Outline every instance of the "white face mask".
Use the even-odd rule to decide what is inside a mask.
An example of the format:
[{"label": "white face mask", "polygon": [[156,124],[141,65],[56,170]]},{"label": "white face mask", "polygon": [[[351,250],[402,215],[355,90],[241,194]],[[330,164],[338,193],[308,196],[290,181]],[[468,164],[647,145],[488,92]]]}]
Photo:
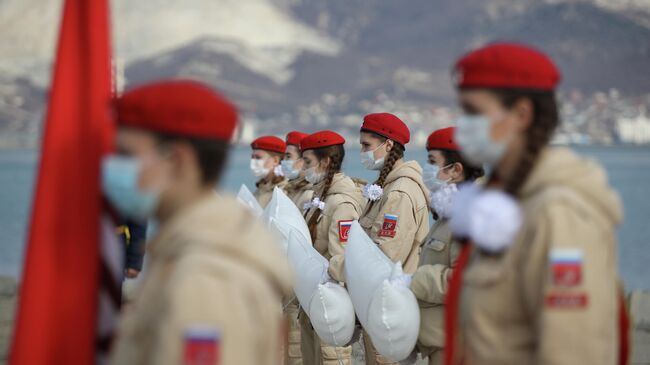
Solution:
[{"label": "white face mask", "polygon": [[385,142],[381,144],[375,149],[370,151],[361,152],[361,162],[364,167],[369,170],[381,170],[384,164],[385,157],[375,160],[374,153],[382,146],[387,142]]},{"label": "white face mask", "polygon": [[436,164],[426,163],[423,169],[422,177],[425,185],[431,192],[435,191],[446,185],[451,180],[442,180],[437,177],[440,171],[452,166],[451,164],[446,166],[441,169]]},{"label": "white face mask", "polygon": [[461,148],[461,154],[471,163],[475,165],[480,165],[484,164],[493,167],[500,161],[504,154],[506,149],[506,143],[502,142],[493,142],[490,137],[490,133],[492,122],[486,117],[481,115],[475,116],[463,115],[457,121],[456,138],[457,142]]},{"label": "white face mask", "polygon": [[264,167],[266,160],[264,159],[251,159],[250,164],[250,169],[254,176],[258,178],[261,178],[267,175],[270,171],[270,169]]},{"label": "white face mask", "polygon": [[281,168],[284,175],[287,179],[292,180],[293,180],[299,177],[300,173],[300,169],[295,169],[295,166],[296,160],[282,160],[281,163]]},{"label": "white face mask", "polygon": [[309,167],[305,172],[305,178],[309,183],[313,184],[317,184],[322,181],[324,177],[324,173],[318,173],[316,167]]}]

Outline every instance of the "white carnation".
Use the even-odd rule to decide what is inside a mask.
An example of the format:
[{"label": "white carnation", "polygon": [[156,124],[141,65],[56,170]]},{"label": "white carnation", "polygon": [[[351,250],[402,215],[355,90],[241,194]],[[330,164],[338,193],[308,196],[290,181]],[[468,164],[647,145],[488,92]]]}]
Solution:
[{"label": "white carnation", "polygon": [[362,192],[363,192],[363,196],[371,201],[376,201],[380,199],[382,197],[383,193],[383,188],[376,184],[368,184],[366,185],[365,185]]},{"label": "white carnation", "polygon": [[520,230],[523,219],[520,206],[514,198],[504,192],[493,190],[489,190],[479,194],[466,212],[469,216],[469,236],[477,246],[486,251],[493,252],[500,252],[512,244]]},{"label": "white carnation", "polygon": [[457,194],[458,190],[456,184],[446,184],[431,193],[431,208],[441,217],[450,218],[451,216],[452,206],[454,199]]}]

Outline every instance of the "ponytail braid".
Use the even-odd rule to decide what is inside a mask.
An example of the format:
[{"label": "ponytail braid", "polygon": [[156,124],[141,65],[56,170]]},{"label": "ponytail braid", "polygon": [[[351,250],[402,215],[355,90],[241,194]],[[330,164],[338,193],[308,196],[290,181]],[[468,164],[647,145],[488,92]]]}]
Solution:
[{"label": "ponytail braid", "polygon": [[[399,160],[404,156],[405,147],[401,143],[394,142],[393,147],[386,157],[378,179],[373,183],[383,188],[386,181],[387,177],[393,170],[395,163]],[[366,212],[370,211],[374,205],[376,201],[371,201],[367,207]]]},{"label": "ponytail braid", "polygon": [[396,142],[386,158],[378,178],[375,182],[375,184],[383,188],[386,179],[389,174],[393,169],[395,163],[404,156],[404,146]]},{"label": "ponytail braid", "polygon": [[504,182],[504,191],[516,197],[527,180],[531,172],[535,166],[544,147],[548,145],[555,131],[559,124],[558,106],[554,94],[550,92],[528,91],[498,91],[497,94],[506,107],[511,107],[519,100],[523,98],[527,98],[532,102],[534,111],[533,119],[530,126],[526,131],[525,136],[525,149],[522,155],[508,180]]},{"label": "ponytail braid", "polygon": [[[330,161],[326,175],[323,190],[319,198],[321,201],[325,201],[332,183],[335,174],[341,171],[343,161],[345,153],[342,145],[336,145],[313,150],[319,161],[329,156]],[[322,214],[322,210],[318,209],[312,215],[307,224],[312,240],[312,244],[317,239],[317,226],[318,220]]]}]

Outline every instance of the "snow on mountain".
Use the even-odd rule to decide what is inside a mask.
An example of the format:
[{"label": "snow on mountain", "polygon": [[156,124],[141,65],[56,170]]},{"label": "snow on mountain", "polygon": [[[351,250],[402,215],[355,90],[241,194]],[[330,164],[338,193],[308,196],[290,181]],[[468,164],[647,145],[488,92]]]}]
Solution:
[{"label": "snow on mountain", "polygon": [[[139,59],[151,57],[182,46],[198,39],[208,38],[225,40],[224,45],[213,43],[210,47],[218,47],[220,52],[227,53],[253,71],[264,75],[279,83],[285,83],[293,76],[288,67],[300,53],[307,51],[318,54],[336,55],[340,47],[338,42],[290,16],[282,8],[267,0],[149,0],[145,1],[115,0],[111,4],[116,57],[127,64]],[[55,47],[62,0],[2,0],[0,4],[0,51],[3,56],[0,60],[0,69],[9,74],[26,75],[41,85],[45,85]]]}]

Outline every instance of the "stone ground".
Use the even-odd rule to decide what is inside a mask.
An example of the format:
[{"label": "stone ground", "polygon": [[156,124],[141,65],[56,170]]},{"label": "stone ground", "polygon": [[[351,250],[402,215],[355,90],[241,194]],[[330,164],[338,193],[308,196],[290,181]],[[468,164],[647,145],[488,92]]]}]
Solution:
[{"label": "stone ground", "polygon": [[16,300],[17,288],[15,279],[7,277],[0,277],[0,365],[4,365],[6,361],[9,342],[13,325],[14,311]]},{"label": "stone ground", "polygon": [[[629,298],[630,309],[632,317],[633,336],[632,355],[632,360],[631,365],[650,365],[650,292],[640,291],[634,291]],[[17,285],[15,279],[7,277],[0,276],[0,365],[5,365],[13,321],[17,292]],[[353,365],[363,365],[363,349],[359,342],[353,345]],[[427,364],[421,360],[416,365],[422,365]]]}]

